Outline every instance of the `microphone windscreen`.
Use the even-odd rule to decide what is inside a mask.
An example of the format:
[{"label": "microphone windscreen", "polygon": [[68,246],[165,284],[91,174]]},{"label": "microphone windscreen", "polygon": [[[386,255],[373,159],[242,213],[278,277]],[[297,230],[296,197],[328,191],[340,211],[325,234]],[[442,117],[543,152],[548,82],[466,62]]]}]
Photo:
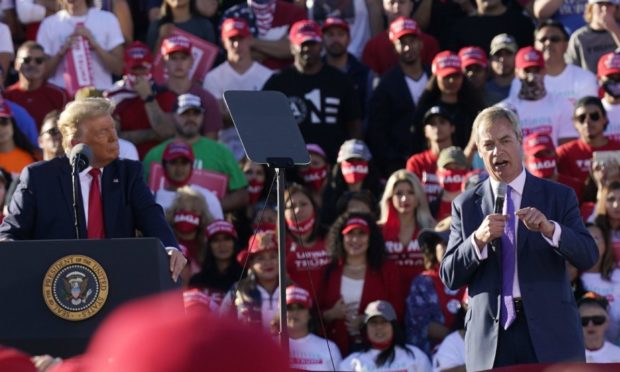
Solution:
[{"label": "microphone windscreen", "polygon": [[72,148],[70,154],[69,158],[72,166],[77,165],[80,172],[87,168],[93,160],[93,155],[92,151],[89,146],[83,143],[79,143]]}]

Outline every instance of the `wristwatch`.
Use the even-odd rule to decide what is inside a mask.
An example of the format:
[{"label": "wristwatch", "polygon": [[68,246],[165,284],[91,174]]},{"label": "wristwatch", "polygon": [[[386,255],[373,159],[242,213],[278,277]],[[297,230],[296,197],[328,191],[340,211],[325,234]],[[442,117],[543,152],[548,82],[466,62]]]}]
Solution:
[{"label": "wristwatch", "polygon": [[145,98],[142,100],[146,103],[149,103],[155,100],[156,97],[155,94],[151,94],[149,95]]}]

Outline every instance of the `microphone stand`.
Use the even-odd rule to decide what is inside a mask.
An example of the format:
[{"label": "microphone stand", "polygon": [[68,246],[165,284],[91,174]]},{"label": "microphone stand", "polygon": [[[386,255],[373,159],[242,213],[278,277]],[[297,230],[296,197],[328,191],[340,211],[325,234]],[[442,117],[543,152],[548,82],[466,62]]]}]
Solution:
[{"label": "microphone stand", "polygon": [[74,160],[72,166],[72,191],[73,201],[74,223],[75,233],[76,239],[80,239],[80,234],[78,214],[78,209],[79,205],[78,200],[79,197],[78,192],[78,187],[79,173],[78,166],[79,158]]}]

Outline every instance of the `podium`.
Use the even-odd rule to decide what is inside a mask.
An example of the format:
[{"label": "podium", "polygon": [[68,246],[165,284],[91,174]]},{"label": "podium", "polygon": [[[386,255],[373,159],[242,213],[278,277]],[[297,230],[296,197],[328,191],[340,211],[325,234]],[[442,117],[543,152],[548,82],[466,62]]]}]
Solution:
[{"label": "podium", "polygon": [[[41,354],[68,357],[82,353],[88,345],[89,339],[103,319],[118,306],[133,299],[181,287],[172,281],[169,270],[169,259],[159,240],[152,238],[135,238],[131,239],[79,240],[15,241],[0,243],[0,297],[2,301],[0,308],[0,345],[12,346],[34,355]],[[179,305],[182,312],[182,298],[179,297]]]}]

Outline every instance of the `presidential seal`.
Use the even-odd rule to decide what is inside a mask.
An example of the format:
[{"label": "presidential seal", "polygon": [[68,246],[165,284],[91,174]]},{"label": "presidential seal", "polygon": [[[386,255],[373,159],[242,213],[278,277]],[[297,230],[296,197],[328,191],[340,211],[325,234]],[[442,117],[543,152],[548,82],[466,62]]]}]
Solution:
[{"label": "presidential seal", "polygon": [[61,258],[52,264],[45,275],[43,283],[43,295],[45,303],[52,312],[59,317],[71,321],[80,321],[90,318],[100,311],[108,298],[108,278],[102,266],[96,261],[89,257],[81,255],[72,255]]}]

